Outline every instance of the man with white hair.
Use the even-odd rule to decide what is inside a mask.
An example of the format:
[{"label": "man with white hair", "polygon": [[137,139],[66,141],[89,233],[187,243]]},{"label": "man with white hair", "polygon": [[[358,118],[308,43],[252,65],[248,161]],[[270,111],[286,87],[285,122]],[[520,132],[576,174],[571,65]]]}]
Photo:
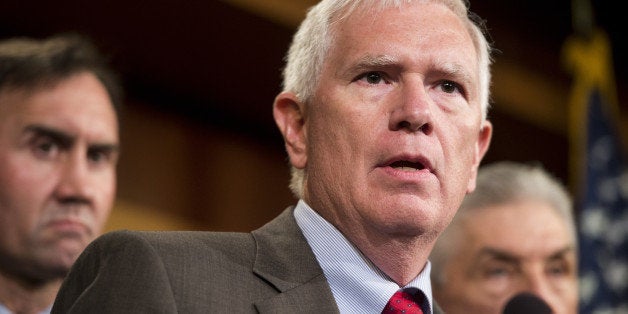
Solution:
[{"label": "man with white hair", "polygon": [[283,90],[274,100],[273,115],[285,142],[293,174],[291,188],[298,200],[275,219],[251,233],[182,232],[168,233],[117,232],[102,237],[88,248],[66,280],[52,311],[58,313],[138,312],[191,313],[224,312],[247,313],[390,313],[411,311],[427,314],[437,312],[431,294],[429,253],[438,236],[453,217],[465,194],[474,190],[477,167],[489,146],[493,126],[486,119],[490,80],[490,48],[480,27],[471,18],[463,0],[432,1],[324,0],[311,9],[295,35],[287,57]]}]

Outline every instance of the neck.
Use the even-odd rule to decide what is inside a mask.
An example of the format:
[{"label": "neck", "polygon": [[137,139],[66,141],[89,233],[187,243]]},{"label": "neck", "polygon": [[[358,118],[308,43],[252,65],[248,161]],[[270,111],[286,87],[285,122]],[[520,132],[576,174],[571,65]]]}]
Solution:
[{"label": "neck", "polygon": [[425,268],[433,243],[426,243],[420,238],[409,240],[404,240],[392,239],[384,243],[380,243],[376,245],[372,243],[355,243],[366,257],[370,259],[377,267],[401,287],[406,285],[418,276],[421,271]]},{"label": "neck", "polygon": [[[333,202],[317,202],[305,200],[312,208],[318,208],[317,213],[327,221],[333,225],[366,257],[380,270],[401,287],[406,285],[418,276],[425,267],[430,253],[439,233],[433,228],[423,227],[403,222],[396,224],[391,223],[385,227],[383,223],[372,222],[376,219],[363,219],[359,214],[328,210],[331,208],[343,206],[332,206]],[[340,214],[345,215],[340,218]]]},{"label": "neck", "polygon": [[44,282],[33,283],[4,273],[0,273],[0,303],[9,309],[12,313],[29,314],[39,313],[51,306],[59,289],[63,279],[61,278]]}]

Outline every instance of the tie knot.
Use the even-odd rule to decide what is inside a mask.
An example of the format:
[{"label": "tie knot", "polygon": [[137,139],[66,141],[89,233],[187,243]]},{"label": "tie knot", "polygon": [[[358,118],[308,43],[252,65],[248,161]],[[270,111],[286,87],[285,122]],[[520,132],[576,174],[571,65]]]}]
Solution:
[{"label": "tie knot", "polygon": [[423,297],[420,291],[414,294],[412,294],[406,291],[401,290],[396,292],[390,299],[381,314],[395,314],[399,313],[412,314],[423,314],[422,307],[423,301]]}]

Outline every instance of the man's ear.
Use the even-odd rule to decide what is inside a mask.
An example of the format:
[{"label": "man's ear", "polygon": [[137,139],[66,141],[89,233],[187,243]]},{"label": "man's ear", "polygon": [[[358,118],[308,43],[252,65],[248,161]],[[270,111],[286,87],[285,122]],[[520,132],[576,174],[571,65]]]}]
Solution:
[{"label": "man's ear", "polygon": [[305,110],[304,106],[294,94],[290,92],[281,92],[275,99],[273,107],[273,116],[278,127],[283,136],[285,144],[292,166],[299,169],[305,168],[307,161],[307,136],[305,128]]},{"label": "man's ear", "polygon": [[474,158],[474,162],[472,166],[471,173],[467,188],[467,193],[470,193],[474,191],[476,186],[476,180],[478,171],[481,161],[485,155],[489,148],[492,136],[492,125],[490,121],[484,120],[481,127],[476,144],[475,154]]}]

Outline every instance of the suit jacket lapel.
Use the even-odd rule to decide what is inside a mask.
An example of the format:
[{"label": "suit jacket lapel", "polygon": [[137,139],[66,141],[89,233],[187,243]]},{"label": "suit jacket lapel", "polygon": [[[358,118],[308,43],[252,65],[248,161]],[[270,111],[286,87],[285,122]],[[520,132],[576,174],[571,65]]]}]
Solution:
[{"label": "suit jacket lapel", "polygon": [[278,217],[262,227],[252,232],[254,238],[256,242],[257,252],[253,267],[253,272],[274,286],[280,292],[277,296],[255,303],[259,313],[281,313],[285,312],[314,313],[339,313],[330,288],[320,267],[310,247],[293,217],[293,207],[289,207]]}]

